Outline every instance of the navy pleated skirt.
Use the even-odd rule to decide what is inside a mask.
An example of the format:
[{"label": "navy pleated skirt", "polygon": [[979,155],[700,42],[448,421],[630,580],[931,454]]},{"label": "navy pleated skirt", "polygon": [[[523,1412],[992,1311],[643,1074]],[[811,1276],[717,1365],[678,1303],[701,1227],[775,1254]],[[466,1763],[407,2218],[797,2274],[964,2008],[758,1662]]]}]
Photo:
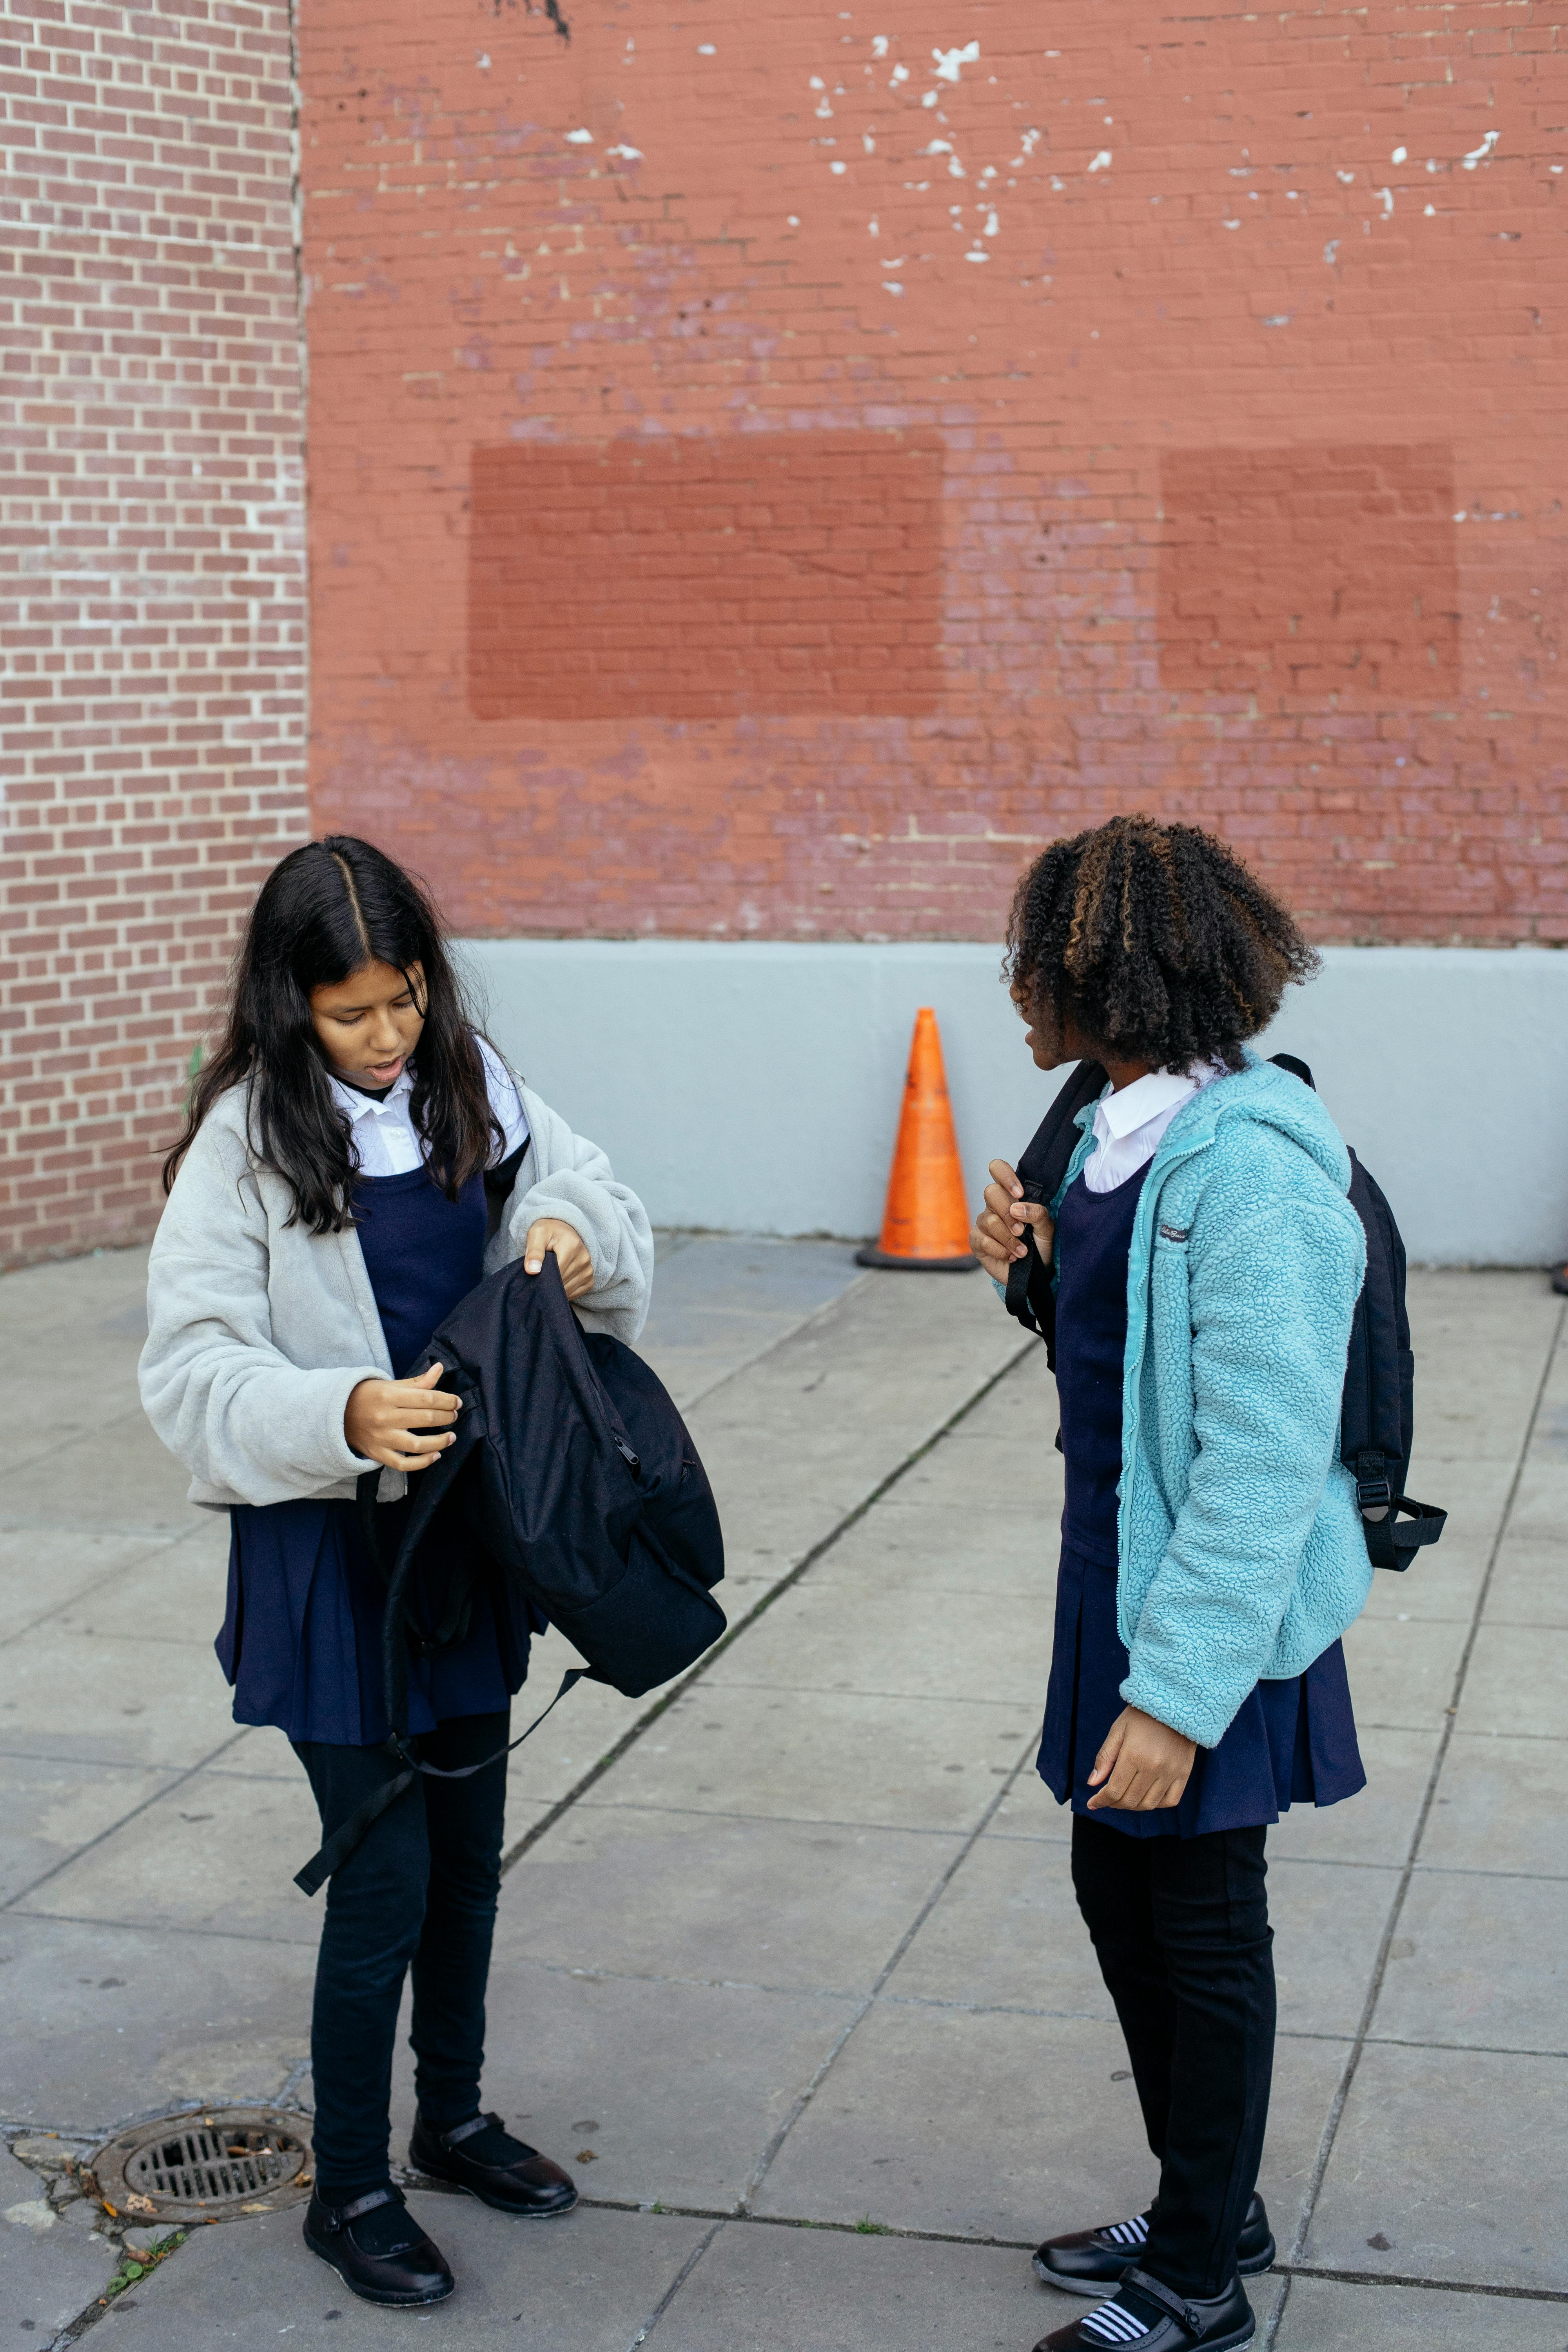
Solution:
[{"label": "navy pleated skirt", "polygon": [[[277,1726],[292,1740],[359,1746],[378,1744],[389,1735],[383,1696],[382,1637],[384,1581],[365,1551],[353,1502],[303,1500],[232,1509],[227,1609],[216,1648],[234,1694],[233,1717],[241,1724]],[[409,1656],[409,1731],[421,1733],[451,1717],[503,1711],[526,1678],[531,1629],[527,1613],[483,1582],[475,1589],[471,1623],[465,1639],[429,1656]],[[418,1614],[433,1625],[440,1612],[435,1593]],[[387,1542],[395,1549],[394,1507],[384,1509]]]},{"label": "navy pleated skirt", "polygon": [[[1337,1641],[1299,1677],[1257,1684],[1215,1748],[1199,1748],[1185,1790],[1177,1806],[1144,1813],[1102,1809],[1091,1815],[1097,1822],[1137,1837],[1199,1835],[1220,1830],[1272,1824],[1293,1804],[1333,1805],[1365,1787],[1342,1644]],[[1120,1689],[1131,1664],[1116,1625],[1116,1570],[1063,1546],[1058,1574],[1053,1654],[1037,1769],[1058,1802],[1089,1812],[1089,1773],[1105,1737],[1126,1705]]]}]

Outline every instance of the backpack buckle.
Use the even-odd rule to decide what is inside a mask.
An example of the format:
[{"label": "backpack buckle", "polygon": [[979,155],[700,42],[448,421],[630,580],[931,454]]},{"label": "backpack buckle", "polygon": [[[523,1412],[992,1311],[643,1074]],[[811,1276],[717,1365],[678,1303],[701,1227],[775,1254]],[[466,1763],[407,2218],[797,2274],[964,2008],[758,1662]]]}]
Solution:
[{"label": "backpack buckle", "polygon": [[1381,1454],[1368,1453],[1357,1457],[1357,1499],[1363,1517],[1378,1521],[1385,1517],[1394,1500],[1393,1487],[1385,1473],[1384,1458]]}]

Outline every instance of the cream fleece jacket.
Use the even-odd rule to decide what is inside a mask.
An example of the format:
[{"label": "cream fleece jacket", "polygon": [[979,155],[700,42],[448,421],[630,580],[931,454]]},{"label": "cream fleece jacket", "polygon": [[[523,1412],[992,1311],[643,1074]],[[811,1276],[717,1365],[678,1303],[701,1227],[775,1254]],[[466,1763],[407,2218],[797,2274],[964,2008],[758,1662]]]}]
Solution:
[{"label": "cream fleece jacket", "polygon": [[[357,1234],[352,1229],[318,1237],[289,1221],[292,1195],[280,1179],[259,1166],[247,1132],[245,1087],[235,1087],[215,1103],[179,1172],[151,1252],[148,1291],[149,1334],[138,1370],[142,1404],[159,1438],[191,1473],[190,1501],[215,1509],[300,1498],[352,1498],[368,1464],[349,1449],[342,1425],[350,1392],[364,1378],[391,1378],[392,1368]],[[584,1326],[634,1342],[647,1318],[654,1259],[652,1231],[640,1200],[615,1179],[608,1160],[526,1087],[519,1087],[531,1137],[513,1192],[485,1259],[488,1273],[520,1255],[531,1223],[559,1217],[579,1232],[593,1258],[595,1286],[576,1306]],[[402,1473],[382,1472],[382,1500],[405,1491]]]}]

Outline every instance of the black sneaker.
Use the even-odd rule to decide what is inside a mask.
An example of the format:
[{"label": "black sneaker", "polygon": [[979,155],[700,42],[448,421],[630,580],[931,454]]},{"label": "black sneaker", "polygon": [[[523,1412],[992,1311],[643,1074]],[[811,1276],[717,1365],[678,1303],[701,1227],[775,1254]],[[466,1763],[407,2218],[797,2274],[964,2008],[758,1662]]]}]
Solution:
[{"label": "black sneaker", "polygon": [[508,2134],[499,2114],[479,2115],[452,2128],[439,2130],[417,2114],[409,2147],[409,2163],[416,2171],[457,2184],[489,2206],[518,2218],[548,2218],[568,2213],[577,2203],[577,2189],[570,2176],[551,2159]]},{"label": "black sneaker", "polygon": [[1149,2275],[1134,2268],[1123,2278],[1114,2297],[1076,2321],[1041,2339],[1034,2352],[1233,2352],[1253,2342],[1257,2321],[1238,2277],[1223,2294],[1211,2298],[1190,2298],[1176,2294]]},{"label": "black sneaker", "polygon": [[[1042,2282],[1072,2293],[1100,2297],[1110,2294],[1123,2276],[1142,2258],[1153,2208],[1128,2220],[1089,2231],[1058,2236],[1043,2242],[1033,2256],[1033,2268]],[[1262,2200],[1255,2192],[1246,2212],[1237,2250],[1237,2269],[1241,2275],[1253,2275],[1269,2269],[1277,2252]]]},{"label": "black sneaker", "polygon": [[331,2266],[352,2293],[372,2304],[392,2306],[421,2306],[439,2302],[452,2294],[457,2283],[444,2257],[406,2210],[402,2193],[387,2185],[336,2208],[313,2192],[302,2229],[306,2245]]}]

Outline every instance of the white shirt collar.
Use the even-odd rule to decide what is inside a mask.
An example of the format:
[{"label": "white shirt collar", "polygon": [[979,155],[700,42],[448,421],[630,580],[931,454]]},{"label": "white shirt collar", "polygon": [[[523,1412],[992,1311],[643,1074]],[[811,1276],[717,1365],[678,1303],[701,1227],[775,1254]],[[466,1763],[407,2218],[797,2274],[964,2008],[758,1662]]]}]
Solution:
[{"label": "white shirt collar", "polygon": [[413,1079],[407,1064],[385,1096],[379,1099],[344,1083],[328,1072],[335,1099],[353,1124],[367,1116],[380,1118],[402,1109],[413,1092]]},{"label": "white shirt collar", "polygon": [[1152,1160],[1169,1127],[1195,1093],[1225,1073],[1223,1064],[1197,1064],[1189,1072],[1154,1071],[1115,1093],[1102,1096],[1094,1107],[1093,1146],[1083,1165],[1085,1189],[1097,1195],[1113,1191]]},{"label": "white shirt collar", "polygon": [[1150,1073],[1116,1092],[1101,1097],[1096,1105],[1094,1127],[1098,1137],[1120,1139],[1129,1136],[1162,1112],[1175,1108],[1198,1090],[1199,1079],[1189,1073],[1165,1070]]}]

